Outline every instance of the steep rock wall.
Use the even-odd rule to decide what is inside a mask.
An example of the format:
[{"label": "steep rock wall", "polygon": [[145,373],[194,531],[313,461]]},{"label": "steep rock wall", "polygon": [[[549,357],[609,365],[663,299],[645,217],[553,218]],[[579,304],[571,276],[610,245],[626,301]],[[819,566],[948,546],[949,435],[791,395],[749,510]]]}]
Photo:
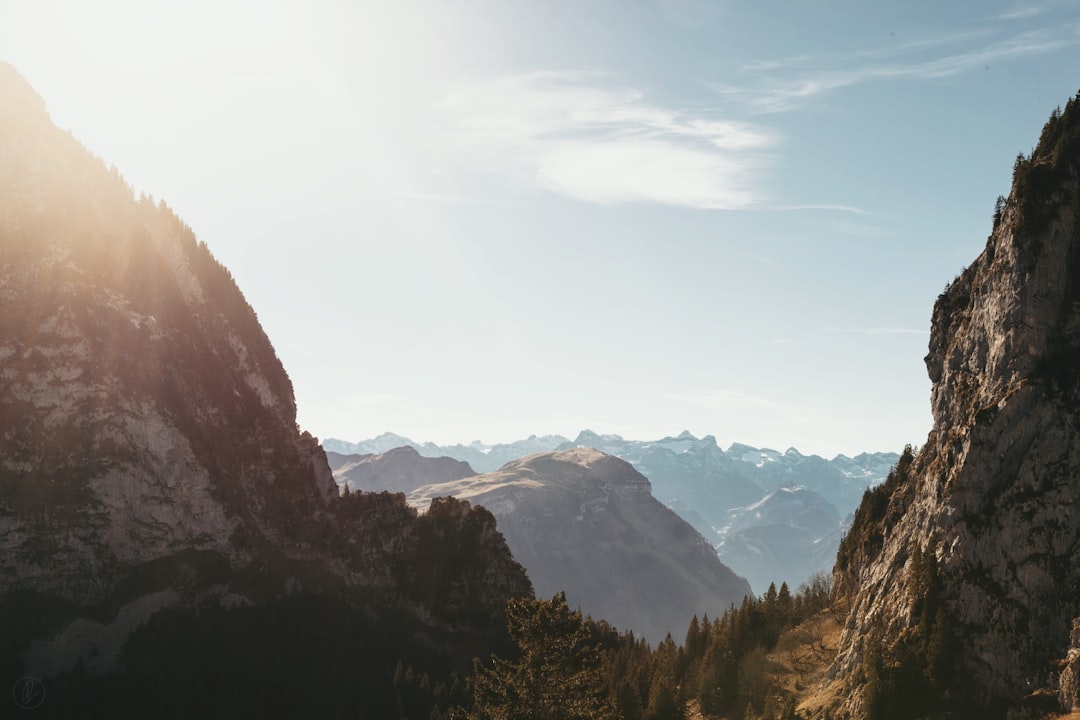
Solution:
[{"label": "steep rock wall", "polygon": [[925,646],[927,629],[920,626],[920,610],[928,600],[917,566],[923,552],[936,564],[935,602],[950,621],[949,692],[986,717],[1033,713],[1039,689],[1056,689],[1058,671],[1053,661],[1064,656],[1073,620],[1080,612],[1080,380],[1080,196],[1078,192],[1080,101],[1072,100],[1063,114],[1054,113],[1033,156],[1018,163],[1011,195],[1002,205],[984,252],[942,294],[935,305],[927,367],[933,386],[934,427],[915,459],[867,503],[881,503],[877,513],[864,506],[837,564],[837,582],[853,603],[832,675],[848,691],[840,713],[853,718],[866,716],[867,657],[871,644]]}]

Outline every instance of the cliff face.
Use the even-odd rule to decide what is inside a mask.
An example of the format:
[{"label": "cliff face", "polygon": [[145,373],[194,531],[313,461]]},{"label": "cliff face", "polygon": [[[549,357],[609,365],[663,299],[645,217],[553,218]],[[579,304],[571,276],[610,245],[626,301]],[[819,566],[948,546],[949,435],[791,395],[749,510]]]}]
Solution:
[{"label": "cliff face", "polygon": [[[1001,208],[984,252],[943,292],[935,305],[927,366],[933,385],[934,428],[916,457],[907,457],[878,494],[865,500],[838,558],[837,581],[853,602],[832,676],[851,689],[866,685],[868,642],[883,638],[887,647],[926,645],[925,608],[933,603],[951,623],[946,667],[954,695],[991,714],[1022,714],[1035,700],[1035,691],[1057,689],[1055,660],[1065,657],[1072,624],[1080,608],[1080,420],[1080,103],[1073,99],[1062,114],[1053,115],[1032,158],[1018,162],[1012,192]],[[868,713],[865,694],[851,692],[844,708],[855,718]],[[928,585],[926,563],[936,566]]]},{"label": "cliff face", "polygon": [[737,604],[752,591],[747,582],[721,563],[714,549],[698,532],[651,496],[649,481],[626,462],[595,450],[580,448],[560,452],[535,454],[507,464],[497,472],[421,487],[409,494],[410,502],[420,507],[441,496],[454,496],[488,508],[495,517],[515,557],[525,566],[540,596],[548,596],[565,589],[569,603],[624,630],[630,630],[656,644],[669,632],[676,637],[694,614],[718,617],[733,603]]},{"label": "cliff face", "polygon": [[[76,618],[93,616],[111,648],[161,607],[209,601],[246,606],[300,590],[331,593],[348,604],[387,608],[433,625],[467,619],[475,630],[496,623],[508,597],[531,594],[531,586],[486,512],[456,503],[430,519],[418,519],[401,495],[340,498],[324,453],[314,438],[298,429],[292,385],[259,322],[229,274],[165,204],[135,198],[123,179],[50,122],[42,101],[12,67],[0,62],[0,618],[6,623],[0,644],[0,665],[33,656],[44,670],[68,669],[86,648],[79,647]],[[26,602],[41,605],[46,600],[60,610],[42,632],[59,633],[57,643],[13,629]],[[435,570],[427,560],[435,549],[452,569]]]},{"label": "cliff face", "polygon": [[50,123],[41,101],[11,67],[0,65],[0,304],[0,419],[0,553],[6,566],[0,577],[0,593],[15,587],[54,591],[84,601],[107,589],[123,569],[181,548],[210,549],[240,561],[248,552],[231,541],[234,533],[261,536],[289,535],[290,516],[318,514],[337,493],[322,452],[312,437],[297,431],[291,383],[252,311],[227,272],[165,205],[135,200],[121,178]]}]

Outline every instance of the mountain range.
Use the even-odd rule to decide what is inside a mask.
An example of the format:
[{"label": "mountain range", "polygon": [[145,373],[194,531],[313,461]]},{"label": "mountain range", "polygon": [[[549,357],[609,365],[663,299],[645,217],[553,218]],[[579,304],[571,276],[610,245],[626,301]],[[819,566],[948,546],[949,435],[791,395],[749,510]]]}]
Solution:
[{"label": "mountain range", "polygon": [[[677,513],[715,546],[723,563],[748,580],[755,593],[764,593],[770,583],[799,587],[817,573],[831,571],[838,543],[865,491],[881,482],[900,456],[895,453],[862,453],[852,458],[840,454],[830,461],[815,455],[803,455],[793,448],[783,452],[734,443],[725,452],[712,435],[698,438],[688,432],[651,441],[626,440],[617,435],[596,433],[585,429],[573,441],[559,435],[535,436],[511,443],[486,445],[478,441],[467,445],[440,446],[430,442],[420,443],[390,432],[356,443],[329,438],[322,442],[328,452],[349,455],[377,455],[398,447],[412,447],[419,456],[460,460],[480,472],[492,472],[508,462],[533,453],[581,448],[593,448],[625,460],[650,480],[652,495]],[[421,473],[416,480],[385,488],[408,493],[416,483],[425,484],[436,481]],[[347,475],[335,467],[335,476],[340,486]],[[364,480],[354,487],[383,489]]]},{"label": "mountain range", "polygon": [[[999,198],[985,249],[936,299],[927,358],[934,424],[924,445],[900,453],[880,483],[877,456],[825,460],[681,436],[640,444],[590,433],[476,475],[469,464],[386,447],[377,457],[329,456],[315,438],[298,428],[292,385],[259,321],[226,269],[163,202],[136,196],[120,176],[50,121],[43,101],[11,66],[0,62],[0,580],[0,678],[13,682],[3,710],[29,717],[496,717],[547,716],[661,718],[751,717],[868,720],[1059,718],[1080,709],[1080,314],[1080,94],[1051,114],[1032,154],[1017,156],[1009,196]],[[706,541],[655,498],[662,497],[722,536],[727,552],[763,557],[778,528],[814,537],[842,517],[839,506],[862,494],[837,550],[831,581],[819,577],[803,594],[771,589],[709,620],[690,619],[683,647],[666,638],[655,647],[571,611],[561,593],[539,602],[511,543],[545,583],[561,574],[623,593],[606,571],[642,572],[628,591],[673,600],[711,574],[739,589]],[[409,492],[352,492],[350,477],[391,489],[412,482]],[[730,591],[721,583],[705,590],[714,597]],[[713,484],[726,489],[709,507]]]},{"label": "mountain range", "polygon": [[625,461],[593,449],[580,448],[527,455],[492,472],[476,475],[466,463],[449,458],[423,458],[413,447],[404,446],[376,455],[328,455],[339,483],[362,491],[383,490],[407,493],[409,505],[425,511],[437,497],[453,497],[490,510],[516,559],[524,565],[539,595],[546,597],[565,590],[567,601],[596,618],[602,618],[657,645],[668,635],[683,634],[688,616],[707,614],[716,617],[751,593],[749,584],[720,562],[714,549],[694,528],[651,496],[649,481]]}]

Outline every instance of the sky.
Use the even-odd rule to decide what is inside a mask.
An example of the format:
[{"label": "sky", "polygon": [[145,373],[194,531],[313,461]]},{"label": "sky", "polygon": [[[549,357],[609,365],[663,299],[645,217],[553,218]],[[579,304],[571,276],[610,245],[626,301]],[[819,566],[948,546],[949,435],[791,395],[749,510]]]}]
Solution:
[{"label": "sky", "polygon": [[0,52],[41,94],[54,121],[119,170],[134,188],[170,205],[231,272],[256,312],[294,384],[300,425],[317,436],[357,441],[388,431],[436,443],[505,442],[535,434],[575,435],[584,428],[646,440],[689,431],[719,440],[831,456],[922,445],[932,422],[925,357],[934,299],[985,246],[997,195],[1008,193],[1016,153],[1030,152],[1049,113],[1080,89],[1080,5],[1075,2],[656,1],[206,2],[0,0]]}]

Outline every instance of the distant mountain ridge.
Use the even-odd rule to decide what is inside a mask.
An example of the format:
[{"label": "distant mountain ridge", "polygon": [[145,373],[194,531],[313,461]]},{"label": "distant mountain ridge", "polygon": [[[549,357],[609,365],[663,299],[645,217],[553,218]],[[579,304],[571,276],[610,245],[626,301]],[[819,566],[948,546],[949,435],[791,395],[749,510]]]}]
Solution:
[{"label": "distant mountain ridge", "polygon": [[[755,592],[763,593],[770,582],[787,581],[794,589],[818,572],[830,571],[838,544],[866,490],[881,483],[900,456],[896,453],[862,453],[851,458],[841,454],[830,460],[790,448],[784,452],[735,443],[723,451],[712,434],[699,438],[688,432],[649,441],[627,440],[618,435],[583,430],[573,441],[559,435],[535,436],[511,443],[489,445],[477,441],[467,445],[440,446],[433,443],[418,443],[390,432],[355,444],[330,438],[322,443],[327,451],[346,454],[382,453],[395,447],[411,446],[419,455],[432,458],[446,457],[466,462],[478,472],[493,472],[508,462],[535,452],[560,451],[579,447],[596,449],[627,461],[650,480],[653,497],[675,511],[716,547],[724,563],[749,580]],[[777,494],[782,488],[799,492]],[[335,472],[340,486],[344,476]]]},{"label": "distant mountain ridge", "polygon": [[477,474],[468,463],[448,457],[431,458],[422,456],[410,445],[393,448],[378,454],[356,455],[344,455],[334,452],[327,452],[328,463],[342,492],[351,491],[409,493],[423,485],[446,482],[473,476]]},{"label": "distant mountain ridge", "polygon": [[477,472],[482,473],[497,470],[505,464],[531,454],[556,450],[571,442],[561,435],[531,436],[525,439],[510,443],[488,444],[476,441],[467,445],[458,444],[442,446],[429,442],[419,443],[395,433],[387,432],[374,438],[353,443],[334,438],[328,438],[322,443],[325,450],[343,455],[381,454],[395,448],[406,446],[414,448],[423,457],[449,457],[466,462]]},{"label": "distant mountain ridge", "polygon": [[487,509],[494,515],[512,553],[525,567],[539,595],[548,596],[565,589],[570,604],[657,644],[669,633],[680,635],[689,617],[705,613],[717,617],[752,591],[748,583],[722,564],[711,544],[675,513],[651,496],[649,481],[625,461],[593,449],[580,448],[526,455],[491,473],[473,474],[465,463],[448,458],[425,458],[407,446],[376,455],[330,455],[338,482],[363,490],[382,489],[407,493],[411,505],[424,510],[440,497],[453,497]]}]

